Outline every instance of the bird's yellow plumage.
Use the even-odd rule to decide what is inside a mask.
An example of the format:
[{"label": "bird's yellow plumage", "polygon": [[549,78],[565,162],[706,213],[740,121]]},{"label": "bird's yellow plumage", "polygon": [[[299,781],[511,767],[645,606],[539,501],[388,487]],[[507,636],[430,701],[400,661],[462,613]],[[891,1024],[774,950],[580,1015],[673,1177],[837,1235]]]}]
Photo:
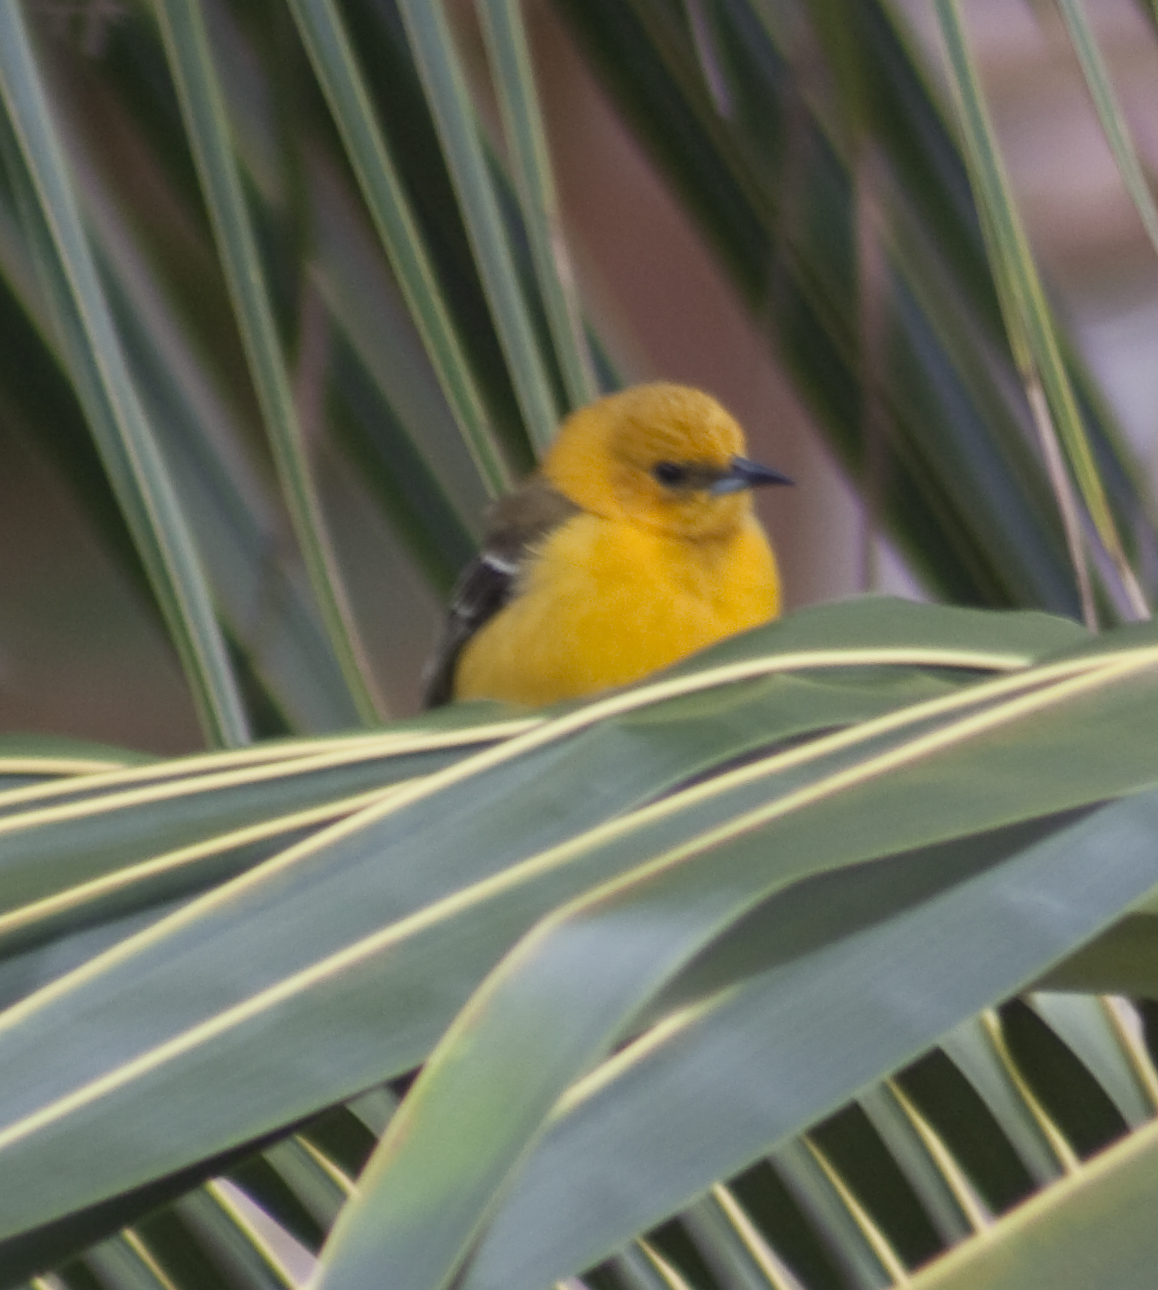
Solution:
[{"label": "bird's yellow plumage", "polygon": [[776,616],[780,584],[771,548],[751,505],[751,486],[785,481],[782,475],[745,460],[742,429],[717,402],[701,391],[669,384],[639,386],[581,409],[565,422],[536,476],[497,508],[493,546],[467,571],[439,663],[445,678],[431,686],[431,699],[489,697],[535,706],[632,682],[713,642]]}]

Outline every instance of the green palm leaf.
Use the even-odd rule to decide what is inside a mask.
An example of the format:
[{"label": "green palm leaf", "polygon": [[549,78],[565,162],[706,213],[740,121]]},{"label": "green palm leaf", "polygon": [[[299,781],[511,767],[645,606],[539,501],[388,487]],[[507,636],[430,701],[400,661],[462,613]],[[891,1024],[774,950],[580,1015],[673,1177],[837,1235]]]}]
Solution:
[{"label": "green palm leaf", "polygon": [[[166,4],[115,18],[87,63],[7,9],[0,38],[0,312],[9,342],[0,367],[0,400],[59,469],[179,654],[211,743],[244,746],[162,760],[83,740],[0,739],[0,1285],[112,1290],[282,1290],[315,1257],[318,1286],[748,1290],[888,1286],[933,1259],[917,1284],[1140,1284],[1153,1258],[1144,1213],[1158,1082],[1132,1005],[1075,991],[1153,996],[1156,638],[1148,623],[1091,634],[1078,625],[1081,548],[1094,551],[1088,589],[1106,620],[1136,617],[1152,588],[1128,560],[1158,541],[1147,486],[1060,320],[1019,222],[953,4],[941,5],[967,154],[907,31],[889,6],[737,0],[557,0],[572,34],[693,217],[812,413],[927,588],[973,609],[864,597],[796,612],[621,692],[535,714],[468,704],[351,735],[379,688],[404,711],[441,602],[480,534],[482,508],[548,443],[560,414],[616,378],[571,276],[537,88],[545,83],[517,4],[483,4],[478,46],[459,11],[407,3]],[[1100,119],[1144,222],[1154,213],[1109,72],[1078,3],[1061,3]],[[1035,434],[1039,373],[1069,455],[1048,467]]]}]

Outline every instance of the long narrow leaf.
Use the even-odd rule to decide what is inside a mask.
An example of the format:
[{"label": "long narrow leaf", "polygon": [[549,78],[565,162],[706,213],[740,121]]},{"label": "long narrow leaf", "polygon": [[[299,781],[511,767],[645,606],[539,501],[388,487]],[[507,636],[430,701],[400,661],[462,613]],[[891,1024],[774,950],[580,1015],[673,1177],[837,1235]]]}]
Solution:
[{"label": "long narrow leaf", "polygon": [[962,1023],[940,1041],[943,1049],[972,1085],[1002,1130],[1028,1174],[1039,1185],[1045,1185],[1062,1175],[1070,1160],[1058,1138],[1036,1113],[1037,1108],[1025,1098],[1024,1081],[1003,1044],[994,1012],[988,1009],[982,1016]]},{"label": "long narrow leaf", "polygon": [[132,383],[86,237],[19,7],[10,3],[0,10],[0,95],[38,202],[36,216],[44,221],[53,251],[47,279],[58,315],[71,339],[68,349],[78,394],[179,652],[206,731],[214,743],[243,744],[248,738],[244,711],[191,536]]},{"label": "long narrow leaf", "polygon": [[858,1101],[908,1181],[921,1200],[940,1236],[949,1244],[971,1234],[983,1224],[979,1218],[980,1205],[945,1167],[945,1158],[951,1158],[946,1150],[937,1151],[931,1132],[895,1083],[890,1081],[861,1095]]},{"label": "long narrow leaf", "polygon": [[[858,1088],[926,1048],[945,1027],[970,1015],[985,996],[1000,998],[1024,984],[1036,961],[1056,955],[1080,923],[1088,937],[1118,901],[1154,882],[1158,869],[1147,836],[1158,811],[1158,799],[1152,794],[1120,804],[988,867],[979,851],[966,866],[972,878],[950,880],[952,847],[923,868],[920,852],[822,880],[818,902],[790,892],[748,928],[755,945],[785,945],[760,980],[755,949],[748,975],[657,1028],[574,1086],[554,1108],[543,1135],[517,1171],[464,1275],[463,1290],[527,1290],[592,1262],[623,1239],[681,1207],[705,1177],[725,1175],[747,1164],[758,1150],[792,1135],[841,1104]],[[333,1286],[360,1284],[336,1276]],[[904,890],[925,892],[911,903]]]},{"label": "long narrow leaf", "polygon": [[1038,983],[1042,989],[1122,994],[1145,998],[1158,997],[1158,920],[1155,916],[1155,901],[1150,899],[1148,912],[1134,912],[1067,961],[1058,965]]},{"label": "long narrow leaf", "polygon": [[1049,1286],[1055,1290],[1086,1290],[1091,1284],[1112,1285],[1118,1290],[1150,1290],[1158,1254],[1158,1231],[1152,1218],[1158,1198],[1158,1125],[1149,1124],[1084,1166],[1078,1173],[1037,1195],[986,1233],[968,1241],[928,1267],[910,1283],[914,1290],[1018,1290],[1028,1286]]},{"label": "long narrow leaf", "polygon": [[[24,1094],[50,1110],[41,1128],[14,1131],[6,1149],[47,1162],[49,1147],[116,1121],[109,1108],[122,1105],[139,1119],[147,1100],[166,1108],[162,1135],[124,1134],[97,1152],[102,1168],[34,1189],[26,1171],[21,1205],[43,1217],[149,1177],[153,1168],[172,1171],[209,1132],[220,1147],[294,1119],[420,1061],[454,1012],[515,937],[553,906],[703,828],[858,760],[860,745],[894,747],[928,722],[978,710],[1021,688],[1023,700],[1049,702],[1043,676],[1025,673],[975,686],[944,687],[909,710],[895,711],[895,679],[870,669],[881,715],[861,726],[767,758],[618,819],[624,811],[705,769],[705,736],[714,729],[717,759],[800,727],[780,682],[770,682],[758,703],[750,685],[717,692],[724,707],[704,709],[709,682],[807,665],[809,656],[790,652],[669,679],[580,709],[396,793],[392,804],[326,831],[165,920],[4,1016],[0,1087],[22,1103],[2,1110],[8,1123],[39,1124]],[[1026,779],[1026,766],[1037,760],[1015,741],[1004,750],[1018,770],[1001,769],[989,750],[947,779],[948,800],[917,779],[913,806],[880,818],[885,835],[875,840],[862,829],[839,831],[854,860],[889,846],[951,834],[982,800],[989,822],[1073,804],[1129,785],[1132,720],[1145,709],[1136,692],[1109,688],[1105,699],[1118,716],[1114,740],[1098,758],[1067,759],[1061,745],[1046,759],[1040,779]],[[748,648],[769,637],[833,639],[838,617],[903,631],[906,615],[961,632],[971,622],[1023,628],[1046,620],[997,618],[917,606],[892,614],[868,600],[776,624],[750,637]],[[1098,654],[1057,664],[1053,672],[1098,693],[1107,663],[1104,641]],[[80,1045],[75,1022],[118,1031],[121,1014],[133,1017],[130,1047]],[[280,1032],[299,1055],[341,1036],[343,1063],[302,1066],[276,1039]],[[226,1061],[237,1098],[205,1102],[213,1085],[205,1073]],[[551,792],[552,778],[600,785],[599,795]],[[831,694],[863,705],[844,668]],[[816,837],[790,845],[787,851],[818,860]],[[986,785],[980,798],[956,797],[978,772]],[[63,1042],[71,1055],[46,1064],[44,1043]],[[669,695],[667,721],[647,699]],[[28,1059],[39,1073],[33,1083],[17,1072]],[[267,1023],[292,1014],[296,1020],[282,1032]],[[464,852],[459,840],[468,819],[473,845]]]},{"label": "long narrow leaf", "polygon": [[374,117],[367,90],[340,17],[331,0],[290,0],[291,10],[341,135],[366,203],[447,398],[489,491],[495,495],[510,484],[510,471],[486,420],[485,411],[425,250],[420,233],[382,133]]},{"label": "long narrow leaf", "polygon": [[1153,1118],[1155,1110],[1155,1077],[1148,1059],[1141,1058],[1145,1065],[1141,1066],[1131,1046],[1127,1046],[1119,1018],[1115,1014],[1112,1001],[1065,995],[1038,993],[1030,997],[1029,1003],[1095,1076],[1099,1084],[1131,1128],[1136,1128]]},{"label": "long narrow leaf", "polygon": [[[500,1189],[566,1085],[622,1036],[623,1027],[660,987],[727,927],[780,887],[786,876],[769,874],[770,855],[800,859],[803,851],[791,841],[793,820],[805,819],[818,786],[801,790],[655,855],[654,859],[550,916],[510,954],[455,1020],[386,1133],[359,1200],[340,1219],[327,1260],[340,1290],[365,1284],[372,1267],[385,1258],[398,1284],[433,1290],[456,1276]],[[758,822],[784,818],[775,851],[758,844]],[[460,1143],[468,1131],[472,1146],[472,1168],[461,1171],[447,1133]],[[854,787],[871,761],[847,772]],[[917,739],[899,756],[910,757],[925,741]],[[873,812],[857,812],[863,834]],[[896,805],[896,813],[911,821],[913,812]],[[892,764],[893,753],[884,753],[880,764]],[[928,749],[936,748],[939,735],[930,735]]]},{"label": "long narrow leaf", "polygon": [[230,140],[221,93],[198,0],[180,3],[160,0],[156,8],[187,129],[214,228],[217,244],[286,501],[329,639],[362,720],[373,724],[380,705],[373,695],[370,669],[361,647],[326,528],[294,403],[276,326]]},{"label": "long narrow leaf", "polygon": [[[294,728],[307,732],[356,726],[358,715],[299,564],[284,557],[284,522],[265,482],[244,455],[245,436],[238,416],[192,343],[184,321],[139,243],[121,221],[113,199],[92,168],[79,174],[92,233],[118,314],[128,358],[136,374],[142,398],[182,493],[224,616],[236,640]],[[263,610],[255,623],[254,606]]]},{"label": "long narrow leaf", "polygon": [[[759,1240],[753,1240],[752,1224],[744,1224],[742,1210],[725,1188],[717,1186],[709,1194],[692,1205],[681,1217],[681,1223],[724,1290],[799,1290],[787,1269],[777,1266]],[[633,1253],[628,1246],[628,1252],[620,1258],[626,1262],[633,1280],[643,1280],[648,1290],[674,1290],[657,1266],[640,1253]]]},{"label": "long narrow leaf", "polygon": [[557,359],[572,410],[591,401],[598,393],[583,328],[583,323],[565,242],[521,9],[516,0],[484,0],[480,13],[521,203],[521,207]]},{"label": "long narrow leaf", "polygon": [[1097,41],[1087,19],[1082,0],[1057,0],[1067,26],[1101,124],[1123,180],[1154,249],[1158,253],[1158,207],[1147,182],[1127,123]]},{"label": "long narrow leaf", "polygon": [[439,132],[441,143],[456,189],[479,270],[528,433],[539,452],[549,445],[560,417],[526,304],[522,295],[465,82],[441,0],[400,0],[399,6]]},{"label": "long narrow leaf", "polygon": [[904,1273],[903,1265],[883,1235],[852,1197],[824,1156],[810,1139],[804,1138],[787,1143],[773,1152],[772,1157],[778,1173],[803,1210],[812,1217],[826,1237],[826,1246],[855,1290],[882,1290],[894,1284]]},{"label": "long narrow leaf", "polygon": [[1009,285],[1008,297],[1017,314],[1017,325],[1027,341],[1045,390],[1072,468],[1092,520],[1113,562],[1136,615],[1147,618],[1149,611],[1129,567],[1081,419],[1069,376],[1061,355],[1050,310],[998,150],[994,131],[968,48],[955,0],[937,0],[936,7],[948,59],[949,79],[959,117],[965,149],[978,202],[992,230],[995,254],[1001,259],[1001,275]]}]

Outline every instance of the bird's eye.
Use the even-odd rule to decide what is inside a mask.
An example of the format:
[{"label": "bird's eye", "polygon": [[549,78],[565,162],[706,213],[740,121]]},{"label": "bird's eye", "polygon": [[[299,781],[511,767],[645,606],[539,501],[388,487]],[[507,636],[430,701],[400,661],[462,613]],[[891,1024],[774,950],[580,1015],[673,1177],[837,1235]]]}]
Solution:
[{"label": "bird's eye", "polygon": [[688,477],[688,471],[686,467],[673,462],[661,461],[652,468],[652,475],[657,481],[666,486],[672,487],[677,486],[687,481]]}]

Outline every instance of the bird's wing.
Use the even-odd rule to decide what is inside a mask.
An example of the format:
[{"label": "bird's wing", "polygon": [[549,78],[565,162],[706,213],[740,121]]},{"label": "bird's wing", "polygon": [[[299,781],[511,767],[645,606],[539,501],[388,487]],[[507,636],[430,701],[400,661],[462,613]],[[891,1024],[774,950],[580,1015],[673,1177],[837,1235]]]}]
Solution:
[{"label": "bird's wing", "polygon": [[462,650],[473,635],[517,594],[520,572],[548,534],[579,512],[580,508],[536,474],[517,489],[499,500],[492,509],[482,550],[463,571],[454,587],[447,619],[431,659],[424,672],[424,707],[430,709],[447,703],[453,699],[455,670]]}]

